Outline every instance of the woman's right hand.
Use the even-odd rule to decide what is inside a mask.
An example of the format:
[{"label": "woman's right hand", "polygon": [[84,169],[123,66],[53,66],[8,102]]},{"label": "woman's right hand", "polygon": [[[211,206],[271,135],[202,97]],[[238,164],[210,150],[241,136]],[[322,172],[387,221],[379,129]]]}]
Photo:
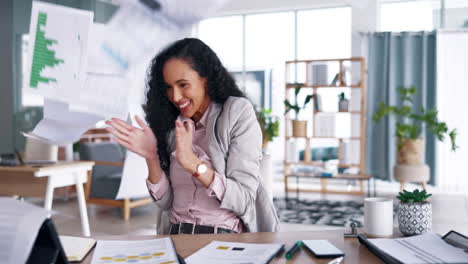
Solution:
[{"label": "woman's right hand", "polygon": [[143,120],[137,116],[135,116],[135,120],[141,128],[135,127],[120,119],[116,118],[106,121],[106,124],[110,126],[105,129],[114,136],[114,140],[121,145],[131,151],[139,155],[148,160],[158,161],[159,159],[157,153],[157,141],[155,136],[152,130],[149,126],[145,124]]}]

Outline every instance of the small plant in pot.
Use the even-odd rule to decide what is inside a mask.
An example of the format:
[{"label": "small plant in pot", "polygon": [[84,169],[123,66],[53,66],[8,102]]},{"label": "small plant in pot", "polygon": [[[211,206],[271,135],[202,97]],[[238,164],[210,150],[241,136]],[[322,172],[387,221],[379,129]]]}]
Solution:
[{"label": "small plant in pot", "polygon": [[314,95],[307,95],[305,98],[304,103],[300,107],[298,100],[298,95],[301,90],[302,86],[302,84],[297,84],[294,91],[294,104],[289,101],[288,99],[284,100],[285,110],[285,116],[289,111],[293,110],[295,112],[296,118],[295,120],[292,120],[293,128],[293,136],[296,137],[306,137],[307,135],[307,121],[305,120],[298,120],[298,117],[300,110],[304,109],[311,100],[313,96]]},{"label": "small plant in pot", "polygon": [[272,115],[272,110],[263,108],[259,111],[257,111],[257,118],[259,122],[262,132],[263,137],[262,146],[263,150],[265,150],[269,142],[273,141],[273,139],[279,135],[279,120],[277,116]]},{"label": "small plant in pot", "polygon": [[421,234],[431,230],[432,228],[432,207],[431,203],[427,199],[433,194],[427,194],[425,190],[421,191],[417,189],[412,192],[404,191],[399,193],[397,197],[400,201],[397,213],[398,217],[399,229],[402,234],[409,236]]}]

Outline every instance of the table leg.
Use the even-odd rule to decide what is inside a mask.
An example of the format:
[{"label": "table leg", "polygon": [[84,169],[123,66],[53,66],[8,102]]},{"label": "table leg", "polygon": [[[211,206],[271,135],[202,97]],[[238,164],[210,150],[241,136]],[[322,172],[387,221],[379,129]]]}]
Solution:
[{"label": "table leg", "polygon": [[77,182],[76,185],[77,197],[79,205],[80,214],[82,227],[82,231],[84,236],[90,236],[90,229],[88,219],[86,204],[84,192],[83,187],[83,183],[81,182]]},{"label": "table leg", "polygon": [[53,179],[49,178],[47,183],[45,199],[44,203],[44,207],[48,212],[48,216],[50,219],[51,215],[52,203],[53,199],[54,187],[52,183],[52,180]]}]

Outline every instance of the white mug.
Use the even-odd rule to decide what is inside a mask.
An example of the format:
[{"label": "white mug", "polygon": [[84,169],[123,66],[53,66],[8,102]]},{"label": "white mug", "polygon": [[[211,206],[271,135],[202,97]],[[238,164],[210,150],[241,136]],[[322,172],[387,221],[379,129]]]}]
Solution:
[{"label": "white mug", "polygon": [[391,237],[393,234],[393,198],[387,198],[373,197],[371,198],[364,198],[364,229],[367,235],[371,237]]}]

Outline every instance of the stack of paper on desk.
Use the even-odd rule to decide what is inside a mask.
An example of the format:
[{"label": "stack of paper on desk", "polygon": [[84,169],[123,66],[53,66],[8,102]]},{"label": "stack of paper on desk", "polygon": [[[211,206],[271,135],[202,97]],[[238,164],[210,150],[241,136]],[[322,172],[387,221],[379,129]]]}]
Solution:
[{"label": "stack of paper on desk", "polygon": [[231,242],[213,241],[184,260],[189,264],[217,264],[221,263],[228,264],[240,263],[261,264],[266,264],[278,254],[284,246],[284,244],[265,244],[243,243]]}]

